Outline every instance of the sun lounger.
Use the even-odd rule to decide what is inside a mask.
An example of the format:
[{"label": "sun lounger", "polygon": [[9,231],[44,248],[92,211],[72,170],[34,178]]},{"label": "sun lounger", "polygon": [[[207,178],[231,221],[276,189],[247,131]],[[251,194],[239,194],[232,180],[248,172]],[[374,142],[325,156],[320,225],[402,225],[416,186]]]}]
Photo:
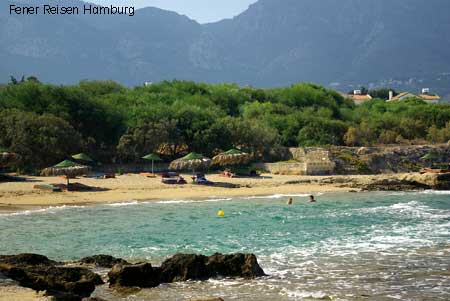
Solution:
[{"label": "sun lounger", "polygon": [[156,176],[155,174],[149,173],[140,173],[140,177],[141,176],[149,178],[155,178]]},{"label": "sun lounger", "polygon": [[60,192],[63,190],[59,187],[54,185],[48,184],[38,184],[33,186],[33,189],[43,190],[44,191],[56,192]]},{"label": "sun lounger", "polygon": [[214,182],[208,180],[204,177],[197,177],[194,181],[195,184],[201,185],[205,185],[210,186],[214,185]]},{"label": "sun lounger", "polygon": [[175,172],[164,172],[166,173],[162,173],[159,175],[163,178],[170,178],[179,177],[179,173]]},{"label": "sun lounger", "polygon": [[90,186],[79,183],[70,183],[68,187],[66,184],[51,184],[51,185],[59,188],[63,191],[77,191],[81,192],[88,191],[92,191],[96,188]]},{"label": "sun lounger", "polygon": [[226,171],[221,172],[219,175],[219,176],[224,177],[231,178],[236,177],[236,174],[235,174],[230,171],[224,170]]},{"label": "sun lounger", "polygon": [[84,177],[86,177],[86,178],[103,179],[115,178],[116,177],[115,173],[94,173]]},{"label": "sun lounger", "polygon": [[180,185],[187,184],[186,180],[184,178],[180,177],[165,177],[162,179],[162,183],[172,185]]}]

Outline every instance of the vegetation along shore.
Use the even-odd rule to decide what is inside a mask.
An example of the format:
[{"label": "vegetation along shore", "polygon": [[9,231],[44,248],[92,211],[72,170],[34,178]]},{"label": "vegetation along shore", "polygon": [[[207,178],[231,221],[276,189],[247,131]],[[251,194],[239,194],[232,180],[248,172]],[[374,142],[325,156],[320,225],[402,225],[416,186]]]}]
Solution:
[{"label": "vegetation along shore", "polygon": [[318,146],[331,145],[367,146],[381,144],[409,144],[446,143],[450,138],[450,106],[446,104],[427,104],[421,100],[412,98],[408,100],[388,103],[380,99],[374,99],[358,106],[335,91],[312,84],[302,83],[283,88],[263,89],[226,84],[215,85],[183,81],[160,82],[143,87],[127,88],[114,82],[84,81],[72,86],[59,86],[41,83],[33,77],[20,81],[15,81],[0,87],[0,146],[22,156],[11,169],[32,173],[60,162],[72,154],[84,151],[99,162],[106,163],[140,162],[142,156],[155,151],[167,162],[193,151],[211,157],[221,151],[236,147],[253,155],[255,160],[278,161],[272,150],[278,147]]}]

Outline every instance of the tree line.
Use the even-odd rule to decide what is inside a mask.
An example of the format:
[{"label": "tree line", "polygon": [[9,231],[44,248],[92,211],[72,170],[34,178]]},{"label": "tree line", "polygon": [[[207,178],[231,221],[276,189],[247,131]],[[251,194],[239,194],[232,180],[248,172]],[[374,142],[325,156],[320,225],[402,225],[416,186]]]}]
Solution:
[{"label": "tree line", "polygon": [[302,83],[283,88],[265,89],[242,87],[232,84],[210,84],[185,81],[166,81],[146,86],[129,88],[112,81],[82,81],[75,85],[61,86],[42,83],[35,77],[19,80],[15,80],[0,87],[0,146],[20,154],[22,159],[15,168],[26,170],[31,170],[49,166],[77,152],[85,152],[100,162],[136,162],[147,153],[156,152],[169,160],[193,151],[209,156],[233,147],[238,147],[257,156],[265,156],[278,147],[317,146],[335,145],[366,146],[378,144],[431,143],[440,143],[450,141],[450,105],[429,105],[418,99],[389,103],[379,98],[358,106],[335,91],[314,84]]}]

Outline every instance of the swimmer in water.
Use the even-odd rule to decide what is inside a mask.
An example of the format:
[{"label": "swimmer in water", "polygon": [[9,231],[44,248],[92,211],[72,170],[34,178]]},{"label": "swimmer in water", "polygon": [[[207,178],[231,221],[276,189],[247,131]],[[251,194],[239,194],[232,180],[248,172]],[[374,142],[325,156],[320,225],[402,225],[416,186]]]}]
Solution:
[{"label": "swimmer in water", "polygon": [[311,203],[315,203],[316,201],[313,195],[310,195],[309,198],[309,202]]},{"label": "swimmer in water", "polygon": [[293,199],[294,198],[290,197],[287,202],[287,205],[293,205]]}]

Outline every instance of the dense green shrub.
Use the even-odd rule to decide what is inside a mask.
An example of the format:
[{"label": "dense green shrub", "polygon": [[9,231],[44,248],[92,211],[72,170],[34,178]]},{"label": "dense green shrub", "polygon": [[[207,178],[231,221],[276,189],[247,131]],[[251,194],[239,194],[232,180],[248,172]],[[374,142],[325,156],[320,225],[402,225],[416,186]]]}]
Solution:
[{"label": "dense green shrub", "polygon": [[[336,92],[314,84],[302,83],[283,88],[269,89],[259,89],[228,84],[215,85],[185,81],[166,81],[143,87],[128,88],[111,81],[84,81],[72,86],[58,86],[41,83],[35,77],[0,86],[0,146],[7,147],[23,155],[20,167],[37,168],[56,163],[77,151],[87,152],[96,159],[103,162],[120,161],[127,162],[139,160],[142,155],[163,149],[168,159],[177,157],[188,151],[195,151],[210,156],[232,147],[239,147],[261,157],[273,147],[282,146],[288,147],[334,145],[367,146],[365,145],[401,143],[427,140],[434,143],[445,142],[449,139],[450,105],[429,105],[417,99],[391,103],[378,99],[356,106]],[[381,98],[389,91],[379,90]]]}]

